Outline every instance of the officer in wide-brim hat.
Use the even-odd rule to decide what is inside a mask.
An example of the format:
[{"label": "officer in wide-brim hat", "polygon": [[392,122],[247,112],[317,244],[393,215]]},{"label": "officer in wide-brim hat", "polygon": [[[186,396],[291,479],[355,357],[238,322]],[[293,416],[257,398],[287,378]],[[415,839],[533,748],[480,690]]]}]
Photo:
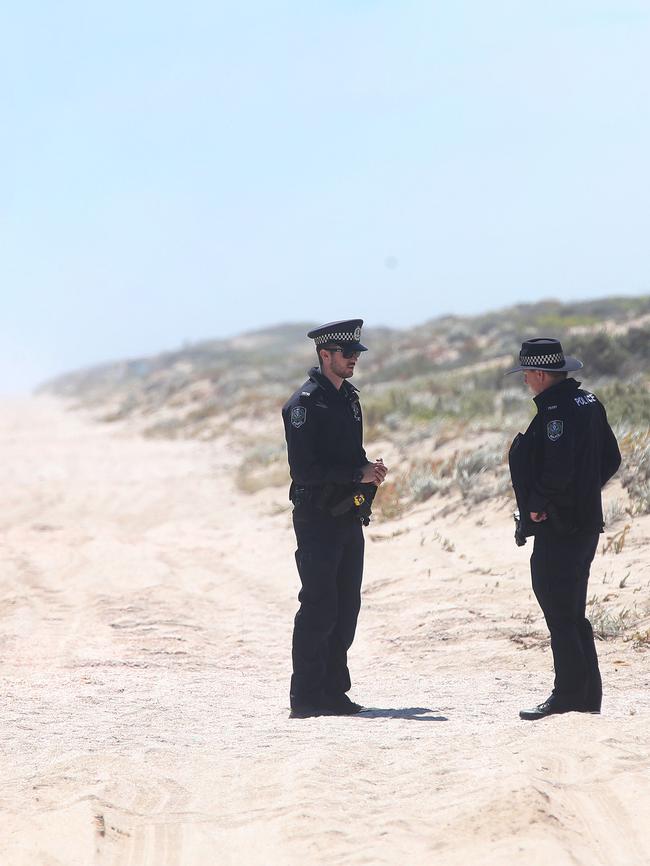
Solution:
[{"label": "officer in wide-brim hat", "polygon": [[354,638],[359,611],[364,551],[363,526],[369,522],[371,499],[388,471],[381,460],[369,461],[363,446],[363,423],[358,391],[350,382],[359,358],[367,349],[361,341],[362,319],[329,322],[310,331],[307,336],[315,341],[319,364],[309,370],[309,378],[289,399],[282,410],[292,484],[288,493],[294,506],[293,523],[297,542],[296,559],[301,585],[298,611],[295,617],[292,644],[293,671],[290,688],[291,718],[305,718],[323,715],[352,715],[364,709],[348,697],[351,681],[346,657]]},{"label": "officer in wide-brim hat", "polygon": [[565,356],[561,344],[558,340],[550,338],[536,338],[524,342],[521,348],[518,365],[504,375],[527,370],[538,370],[548,372],[569,372],[583,368],[583,363],[575,357]]},{"label": "officer in wide-brim hat", "polygon": [[537,411],[525,434],[519,433],[512,444],[509,454],[510,471],[520,516],[515,535],[518,545],[524,544],[527,536],[534,535],[534,546],[530,564],[533,590],[549,627],[555,672],[554,688],[549,698],[537,706],[519,711],[522,719],[533,720],[571,711],[599,713],[601,708],[602,685],[592,628],[585,614],[589,571],[603,527],[601,489],[617,470],[622,459],[604,408],[599,399],[566,374],[584,367],[578,358],[565,355],[560,341],[549,338],[536,338],[522,343],[518,364],[507,373],[523,371],[525,381],[534,395]]}]

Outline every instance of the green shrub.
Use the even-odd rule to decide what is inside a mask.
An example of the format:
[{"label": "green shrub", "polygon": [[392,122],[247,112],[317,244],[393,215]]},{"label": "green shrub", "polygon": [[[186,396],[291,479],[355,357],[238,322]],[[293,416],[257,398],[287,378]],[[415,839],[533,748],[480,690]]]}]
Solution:
[{"label": "green shrub", "polygon": [[638,380],[632,383],[617,382],[604,385],[598,389],[598,396],[606,407],[609,420],[612,425],[623,424],[634,427],[648,427],[650,423],[650,390],[646,381]]}]

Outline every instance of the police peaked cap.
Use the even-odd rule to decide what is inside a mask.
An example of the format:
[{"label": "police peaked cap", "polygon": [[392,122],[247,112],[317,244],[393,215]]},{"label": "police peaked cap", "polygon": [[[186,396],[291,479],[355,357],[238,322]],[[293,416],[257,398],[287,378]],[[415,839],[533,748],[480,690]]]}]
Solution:
[{"label": "police peaked cap", "polygon": [[367,351],[367,347],[360,342],[363,319],[353,319],[336,321],[322,325],[308,332],[307,337],[313,339],[317,347],[336,344],[360,352]]},{"label": "police peaked cap", "polygon": [[523,342],[519,358],[519,365],[510,370],[506,374],[527,370],[540,370],[548,372],[568,372],[577,370],[583,367],[583,363],[576,358],[564,355],[561,343],[557,340],[550,338],[536,338]]}]

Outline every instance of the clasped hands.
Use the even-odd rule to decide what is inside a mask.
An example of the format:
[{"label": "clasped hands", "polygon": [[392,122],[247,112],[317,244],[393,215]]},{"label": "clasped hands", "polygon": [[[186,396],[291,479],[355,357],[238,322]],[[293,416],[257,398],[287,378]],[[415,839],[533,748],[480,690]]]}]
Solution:
[{"label": "clasped hands", "polygon": [[385,480],[388,469],[380,458],[372,462],[367,463],[363,470],[363,474],[361,479],[362,483],[372,483],[378,486]]}]

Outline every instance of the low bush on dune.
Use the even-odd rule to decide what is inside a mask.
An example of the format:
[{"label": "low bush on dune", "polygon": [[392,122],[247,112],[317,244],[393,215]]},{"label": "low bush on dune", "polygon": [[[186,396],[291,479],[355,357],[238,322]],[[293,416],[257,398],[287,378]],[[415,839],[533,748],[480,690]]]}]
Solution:
[{"label": "low bush on dune", "polygon": [[[363,331],[370,349],[359,368],[367,451],[372,455],[374,441],[389,442],[400,456],[374,502],[377,519],[392,519],[436,497],[448,508],[468,508],[481,502],[511,497],[506,448],[516,432],[525,429],[536,408],[519,376],[505,376],[523,339],[544,333],[561,339],[567,352],[582,358],[586,367],[577,376],[604,401],[620,442],[624,460],[619,476],[627,495],[625,502],[609,503],[606,517],[609,524],[650,511],[650,296],[631,298],[608,298],[564,304],[554,299],[471,317],[446,316],[403,331],[381,328]],[[279,408],[315,360],[313,347],[305,338],[309,324],[281,326],[227,340],[208,341],[154,357],[110,364],[64,376],[43,387],[101,411],[105,421],[137,420],[149,437],[211,439],[217,436],[231,437],[233,447],[244,452],[235,476],[238,489],[247,492],[290,483]],[[264,441],[242,442],[241,431],[263,428]]]},{"label": "low bush on dune", "polygon": [[636,430],[623,427],[617,431],[623,459],[619,475],[623,485],[630,497],[632,514],[650,514],[650,429]]},{"label": "low bush on dune", "polygon": [[602,329],[589,334],[571,336],[571,353],[583,360],[585,367],[592,376],[623,377],[638,373],[639,369],[647,369],[650,362],[650,327],[632,327],[627,332],[611,334]]},{"label": "low bush on dune", "polygon": [[290,481],[288,468],[286,462],[286,449],[283,442],[273,440],[261,443],[246,451],[240,463],[235,476],[236,487],[242,492],[251,494],[266,488],[284,485],[288,486]]},{"label": "low bush on dune", "polygon": [[493,446],[480,448],[476,450],[456,452],[446,459],[432,459],[418,461],[389,482],[381,487],[377,496],[375,510],[384,519],[393,519],[402,515],[416,505],[427,501],[433,497],[456,497],[456,502],[452,504],[452,508],[475,504],[490,499],[500,499],[511,494],[510,478],[506,463],[504,442]]},{"label": "low bush on dune", "polygon": [[627,431],[633,428],[641,429],[650,427],[650,382],[642,377],[637,377],[631,381],[625,381],[607,382],[594,390],[606,407],[610,423],[619,426]]}]

